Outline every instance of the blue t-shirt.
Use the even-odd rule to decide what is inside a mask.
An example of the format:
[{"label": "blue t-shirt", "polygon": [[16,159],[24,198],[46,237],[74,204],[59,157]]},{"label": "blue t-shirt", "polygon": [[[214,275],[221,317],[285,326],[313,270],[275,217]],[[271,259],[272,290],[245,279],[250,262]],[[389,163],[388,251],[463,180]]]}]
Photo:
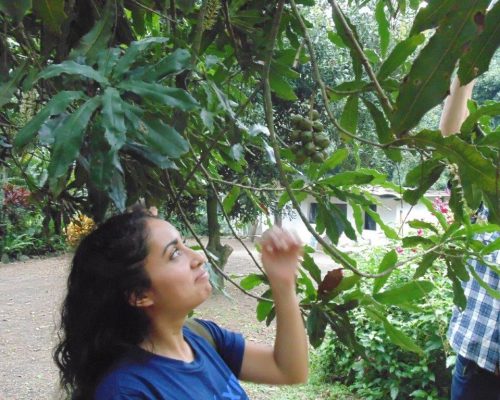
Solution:
[{"label": "blue t-shirt", "polygon": [[186,327],[183,328],[184,337],[193,350],[194,360],[189,363],[149,353],[139,349],[133,354],[128,354],[103,378],[97,387],[94,400],[123,400],[127,399],[136,400],[228,400],[249,400],[237,378],[240,372],[244,350],[244,340],[242,335],[221,328],[213,322],[198,320],[211,334],[217,347],[217,351],[204,339]]}]

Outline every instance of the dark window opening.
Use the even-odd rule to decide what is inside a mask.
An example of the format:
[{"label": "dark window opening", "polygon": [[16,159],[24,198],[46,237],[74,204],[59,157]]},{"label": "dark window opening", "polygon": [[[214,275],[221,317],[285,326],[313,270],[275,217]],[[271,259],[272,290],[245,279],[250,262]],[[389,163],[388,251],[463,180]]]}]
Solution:
[{"label": "dark window opening", "polygon": [[[371,230],[375,231],[376,229],[376,224],[372,217],[366,212],[365,211],[364,228],[366,230]],[[368,207],[375,212],[377,212],[377,206],[373,204]]]},{"label": "dark window opening", "polygon": [[308,219],[310,223],[316,223],[316,219],[318,212],[318,204],[316,203],[311,203],[310,206],[309,212]]}]

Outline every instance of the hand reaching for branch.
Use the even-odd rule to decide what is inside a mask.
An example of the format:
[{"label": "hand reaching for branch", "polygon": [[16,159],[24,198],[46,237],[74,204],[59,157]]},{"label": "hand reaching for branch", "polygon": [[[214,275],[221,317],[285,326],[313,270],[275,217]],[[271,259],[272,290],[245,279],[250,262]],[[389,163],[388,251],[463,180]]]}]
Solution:
[{"label": "hand reaching for branch", "polygon": [[302,243],[296,234],[282,229],[276,226],[263,233],[261,241],[263,266],[269,278],[271,285],[294,285],[300,257],[303,250]]}]

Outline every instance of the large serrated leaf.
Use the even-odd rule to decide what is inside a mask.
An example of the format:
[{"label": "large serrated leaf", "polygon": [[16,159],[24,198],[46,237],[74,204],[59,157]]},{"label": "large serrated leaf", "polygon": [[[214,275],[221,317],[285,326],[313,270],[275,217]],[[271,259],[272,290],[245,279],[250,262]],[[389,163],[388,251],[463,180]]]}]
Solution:
[{"label": "large serrated leaf", "polygon": [[476,14],[475,20],[482,32],[470,44],[470,50],[461,58],[458,71],[459,80],[463,86],[486,71],[496,50],[500,45],[500,2],[497,3],[487,14],[483,25],[481,21],[480,14]]},{"label": "large serrated leaf", "polygon": [[382,81],[389,77],[391,73],[392,73],[405,62],[410,55],[415,51],[418,46],[422,44],[425,40],[424,34],[418,34],[410,37],[403,41],[398,43],[387,58],[381,65],[377,74],[377,78]]},{"label": "large serrated leaf", "polygon": [[93,113],[101,105],[101,98],[97,96],[88,100],[82,105],[65,120],[63,124],[59,125],[54,132],[54,136],[55,140],[52,152],[50,163],[48,167],[49,181],[52,190],[54,191],[58,179],[66,173],[69,166],[75,160],[79,153],[80,149],[88,123]]},{"label": "large serrated leaf", "polygon": [[109,84],[109,82],[105,76],[104,76],[96,70],[87,65],[79,64],[71,60],[67,60],[59,64],[55,64],[48,67],[43,70],[39,74],[36,79],[48,79],[62,74],[77,75],[80,77],[88,78],[105,85]]},{"label": "large serrated leaf", "polygon": [[46,26],[51,33],[58,35],[61,33],[61,26],[67,17],[64,11],[64,0],[36,0],[33,4],[33,11],[42,21],[45,28]]},{"label": "large serrated leaf", "polygon": [[455,0],[428,0],[426,6],[420,9],[415,18],[410,32],[410,36],[421,32],[425,30],[437,27],[444,18],[451,12],[458,2]]},{"label": "large serrated leaf", "polygon": [[107,47],[112,35],[112,30],[115,20],[115,2],[108,0],[101,17],[90,31],[81,38],[78,46],[71,51],[69,56],[72,60],[82,56],[86,61],[87,64],[91,65],[96,61],[98,53]]},{"label": "large serrated leaf", "polygon": [[183,111],[190,111],[199,107],[198,102],[189,93],[182,89],[163,86],[164,85],[153,83],[149,83],[142,81],[127,80],[119,84],[118,88],[135,93],[155,103],[163,104],[172,107],[177,108]]},{"label": "large serrated leaf", "polygon": [[101,112],[102,116],[102,123],[105,130],[105,137],[112,149],[118,150],[125,144],[126,138],[125,111],[123,104],[124,103],[120,96],[119,92],[115,88],[109,87],[104,92],[102,98],[102,104],[103,104]]},{"label": "large serrated leaf", "polygon": [[185,139],[171,126],[164,123],[156,117],[152,117],[142,120],[142,140],[152,148],[155,152],[173,159],[177,159],[187,152],[189,148]]},{"label": "large serrated leaf", "polygon": [[113,71],[113,77],[119,77],[128,72],[131,65],[137,61],[149,47],[155,44],[165,43],[169,40],[164,37],[151,37],[138,41],[132,42],[123,55],[119,60],[116,65]]},{"label": "large serrated leaf", "polygon": [[162,59],[156,64],[146,69],[146,73],[144,76],[144,80],[153,81],[159,81],[168,76],[179,73],[189,68],[191,64],[191,55],[188,50],[184,49],[176,49],[176,50]]},{"label": "large serrated leaf", "polygon": [[395,106],[395,110],[391,118],[393,132],[399,137],[406,133],[415,126],[426,112],[442,101],[446,97],[450,84],[450,78],[457,61],[464,53],[464,45],[475,37],[477,32],[473,17],[478,12],[484,11],[489,0],[472,0],[465,2],[461,2],[458,10],[448,15],[415,60],[409,74],[400,85],[399,95]]},{"label": "large serrated leaf", "polygon": [[17,134],[14,140],[14,146],[19,150],[23,149],[34,137],[42,125],[50,116],[59,114],[65,111],[70,104],[76,100],[82,99],[85,95],[82,91],[62,91],[55,95],[36,116],[31,119]]}]

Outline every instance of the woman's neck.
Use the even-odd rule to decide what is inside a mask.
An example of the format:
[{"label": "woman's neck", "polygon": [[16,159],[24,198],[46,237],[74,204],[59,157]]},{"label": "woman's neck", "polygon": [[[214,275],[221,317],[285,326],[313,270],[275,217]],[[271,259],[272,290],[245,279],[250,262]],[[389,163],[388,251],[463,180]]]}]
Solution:
[{"label": "woman's neck", "polygon": [[155,320],[151,321],[151,327],[149,333],[145,339],[140,345],[141,348],[152,353],[166,357],[187,362],[192,362],[194,359],[194,354],[191,348],[184,338],[182,329],[185,319],[173,321],[167,321],[163,319],[161,320]]}]

